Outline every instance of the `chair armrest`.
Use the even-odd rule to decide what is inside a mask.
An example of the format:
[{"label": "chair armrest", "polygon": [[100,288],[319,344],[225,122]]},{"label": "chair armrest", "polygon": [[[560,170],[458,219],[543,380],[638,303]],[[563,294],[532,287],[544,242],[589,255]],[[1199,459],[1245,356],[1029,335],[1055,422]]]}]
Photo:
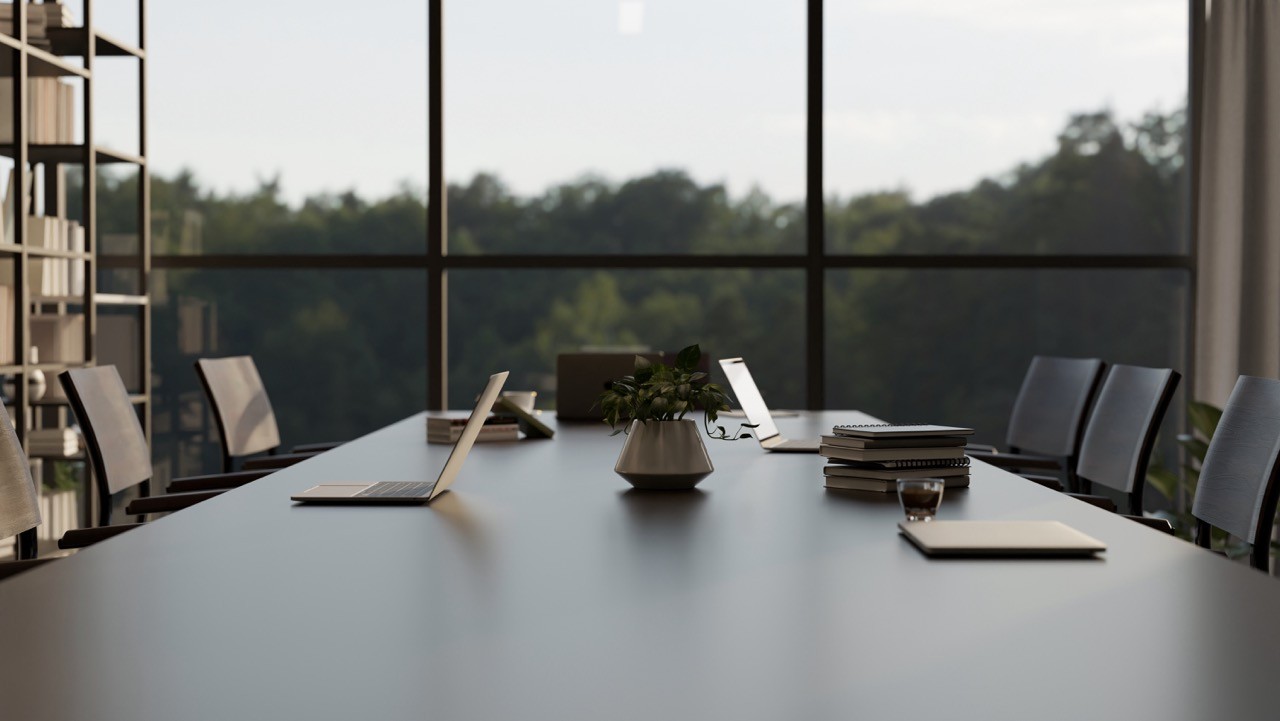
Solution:
[{"label": "chair armrest", "polygon": [[1005,469],[1021,469],[1026,468],[1052,470],[1061,470],[1063,460],[1056,457],[1017,453],[993,453],[971,452],[965,451],[969,457],[989,463]]},{"label": "chair armrest", "polygon": [[272,470],[260,470],[187,477],[173,480],[167,487],[167,493],[171,494],[197,491],[226,490],[239,487],[270,474]]},{"label": "chair armrest", "polygon": [[58,559],[58,557],[51,557],[49,558],[43,558],[15,561],[0,563],[0,580],[6,579],[44,564]]},{"label": "chair armrest", "polygon": [[975,443],[965,444],[964,449],[966,454],[974,453],[995,454],[999,453],[997,447],[992,445]]},{"label": "chair armrest", "polygon": [[1022,473],[1021,476],[1026,479],[1033,482],[1055,491],[1061,492],[1065,489],[1059,479],[1053,476]]},{"label": "chair armrest", "polygon": [[333,449],[343,445],[343,442],[332,442],[328,443],[316,443],[296,445],[290,451],[291,454],[306,453],[318,453]]},{"label": "chair armrest", "polygon": [[195,504],[213,498],[224,491],[218,490],[159,495],[135,499],[127,505],[125,510],[128,515],[140,515],[181,510]]},{"label": "chair armrest", "polygon": [[1167,519],[1142,516],[1124,515],[1122,517],[1160,531],[1164,532],[1170,535],[1174,535],[1174,529],[1171,523]]},{"label": "chair armrest", "polygon": [[278,469],[290,466],[318,455],[317,453],[291,453],[265,456],[246,460],[242,467],[244,471],[267,469]]},{"label": "chair armrest", "polygon": [[73,549],[85,547],[127,531],[140,527],[141,523],[134,523],[83,529],[77,529],[66,532],[58,542],[58,547],[62,549]]},{"label": "chair armrest", "polygon": [[1067,493],[1069,497],[1085,502],[1113,513],[1117,511],[1117,507],[1114,501],[1109,498],[1103,496],[1075,493]]}]

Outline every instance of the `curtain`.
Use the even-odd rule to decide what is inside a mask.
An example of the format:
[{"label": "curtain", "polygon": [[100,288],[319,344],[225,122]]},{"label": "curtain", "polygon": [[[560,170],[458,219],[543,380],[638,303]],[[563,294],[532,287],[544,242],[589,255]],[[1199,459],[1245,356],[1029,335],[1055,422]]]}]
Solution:
[{"label": "curtain", "polygon": [[1197,165],[1199,182],[1195,351],[1195,395],[1199,398],[1222,406],[1240,374],[1280,378],[1280,0],[1215,0],[1207,6],[1203,39],[1203,82]]}]

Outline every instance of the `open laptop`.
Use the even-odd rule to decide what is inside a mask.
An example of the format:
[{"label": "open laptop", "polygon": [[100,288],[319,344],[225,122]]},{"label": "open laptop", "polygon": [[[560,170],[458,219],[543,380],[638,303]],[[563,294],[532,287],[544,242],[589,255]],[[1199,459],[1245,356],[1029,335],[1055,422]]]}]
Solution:
[{"label": "open laptop", "polygon": [[505,371],[491,376],[437,479],[423,482],[407,481],[318,485],[292,496],[292,500],[307,503],[377,504],[398,503],[428,503],[446,491],[456,478],[509,374]]},{"label": "open laptop", "polygon": [[780,435],[767,406],[742,358],[728,358],[719,361],[728,379],[736,399],[742,409],[749,424],[755,425],[754,433],[764,450],[775,452],[794,452],[817,453],[820,445],[819,439],[805,440],[789,440]]}]

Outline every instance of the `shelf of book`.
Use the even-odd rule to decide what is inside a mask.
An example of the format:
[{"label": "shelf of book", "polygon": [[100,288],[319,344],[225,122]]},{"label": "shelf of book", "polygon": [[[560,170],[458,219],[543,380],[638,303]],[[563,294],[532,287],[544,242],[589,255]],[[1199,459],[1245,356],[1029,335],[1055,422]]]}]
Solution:
[{"label": "shelf of book", "polygon": [[[0,373],[11,378],[10,403],[17,432],[23,442],[74,421],[55,376],[63,370],[88,367],[99,361],[120,363],[148,440],[151,428],[150,328],[150,239],[148,173],[146,162],[146,0],[137,0],[137,46],[76,20],[83,4],[50,2],[25,4],[25,32],[12,33],[21,6],[0,0],[0,105],[0,157],[13,158],[10,182],[0,185]],[[80,182],[75,182],[76,165],[88,170],[99,165],[135,165],[138,175],[136,250],[117,266],[136,270],[130,285],[112,287],[122,293],[97,293],[97,248],[103,237],[119,230],[99,222],[97,183],[84,180],[97,176],[80,171]],[[104,98],[95,86],[94,68],[99,57],[112,57],[136,64],[137,151],[126,152],[96,144],[95,114],[85,101]],[[24,381],[44,373],[46,392]],[[25,95],[25,105],[16,101],[20,87]]]}]

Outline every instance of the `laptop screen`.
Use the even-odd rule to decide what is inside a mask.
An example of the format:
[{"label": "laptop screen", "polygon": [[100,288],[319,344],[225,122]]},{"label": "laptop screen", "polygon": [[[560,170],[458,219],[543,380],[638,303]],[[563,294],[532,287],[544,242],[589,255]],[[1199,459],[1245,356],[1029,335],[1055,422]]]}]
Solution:
[{"label": "laptop screen", "polygon": [[742,358],[732,358],[719,361],[729,381],[736,399],[749,423],[756,425],[755,434],[761,441],[778,435],[778,430],[772,419],[766,404]]},{"label": "laptop screen", "polygon": [[445,491],[453,482],[480,432],[509,374],[505,371],[491,376],[484,390],[481,394],[458,440],[454,446],[431,494],[431,498],[435,498]]}]

